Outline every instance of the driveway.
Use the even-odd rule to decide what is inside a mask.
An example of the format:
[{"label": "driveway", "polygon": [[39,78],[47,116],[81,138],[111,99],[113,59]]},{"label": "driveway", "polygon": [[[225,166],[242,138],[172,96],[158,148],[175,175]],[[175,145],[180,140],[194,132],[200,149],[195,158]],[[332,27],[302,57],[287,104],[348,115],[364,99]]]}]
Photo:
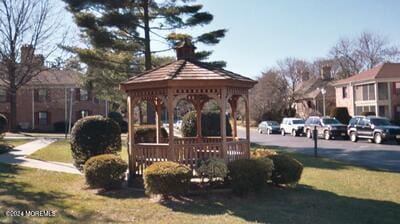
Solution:
[{"label": "driveway", "polygon": [[[376,169],[382,169],[391,171],[400,172],[400,145],[396,145],[395,143],[387,143],[379,145],[374,143],[371,143],[366,140],[359,140],[358,142],[354,143],[348,140],[333,140],[327,141],[322,139],[318,139],[318,156],[327,157],[350,162],[353,164],[360,165]],[[291,137],[290,135],[282,136],[277,134],[271,135],[259,134],[255,129],[251,129],[251,142],[256,143],[261,145],[276,146],[285,148],[289,151],[303,153],[313,155],[314,153],[314,144],[313,140],[302,137]],[[238,128],[238,135],[243,138],[245,135],[245,128]]]}]

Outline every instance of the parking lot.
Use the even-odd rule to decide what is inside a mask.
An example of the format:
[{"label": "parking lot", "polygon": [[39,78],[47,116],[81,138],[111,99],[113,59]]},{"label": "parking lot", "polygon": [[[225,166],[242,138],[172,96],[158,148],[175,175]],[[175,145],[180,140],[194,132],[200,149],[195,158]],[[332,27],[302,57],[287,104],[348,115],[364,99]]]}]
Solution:
[{"label": "parking lot", "polygon": [[[344,140],[340,139],[336,140],[328,140],[318,139],[318,154],[322,157],[328,157],[333,158],[376,169],[383,169],[398,172],[400,172],[400,145],[395,144],[394,142],[390,142],[382,144],[371,143],[366,140],[360,140],[355,143],[348,140]],[[289,151],[309,154],[313,155],[314,151],[314,144],[313,140],[302,137],[293,137],[289,135],[283,136],[279,134],[268,135],[264,134],[259,134],[256,129],[251,128],[251,142],[263,145],[283,147]],[[245,128],[238,128],[238,135],[243,138],[245,137]]]}]

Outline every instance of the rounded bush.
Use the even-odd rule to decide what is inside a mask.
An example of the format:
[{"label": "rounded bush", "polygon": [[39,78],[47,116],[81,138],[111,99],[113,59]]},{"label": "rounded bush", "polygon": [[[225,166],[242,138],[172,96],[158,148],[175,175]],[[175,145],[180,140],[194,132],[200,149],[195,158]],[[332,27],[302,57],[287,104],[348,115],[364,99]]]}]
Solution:
[{"label": "rounded bush", "polygon": [[143,176],[144,180],[144,186],[147,194],[161,194],[165,196],[171,195],[175,195],[184,193],[188,190],[192,173],[190,169],[187,166],[173,162],[165,161],[167,162],[158,162],[154,163],[145,169]]},{"label": "rounded bush", "polygon": [[231,185],[233,192],[238,195],[245,195],[252,191],[258,191],[265,187],[269,178],[268,166],[266,162],[262,160],[258,159],[242,159],[233,161],[228,164],[228,180]]},{"label": "rounded bush", "polygon": [[77,121],[73,127],[71,134],[71,145],[72,155],[74,160],[74,164],[77,168],[81,170],[84,163],[90,158],[97,155],[106,154],[115,154],[121,151],[121,134],[120,129],[117,123],[110,119],[99,116],[88,116]]},{"label": "rounded bush", "polygon": [[277,153],[275,151],[268,149],[261,148],[257,148],[255,149],[250,151],[250,154],[251,158],[260,158],[272,155],[276,155]]},{"label": "rounded bush", "polygon": [[268,157],[273,160],[274,168],[271,179],[275,184],[286,184],[291,185],[295,184],[300,180],[303,169],[303,165],[297,160],[286,155],[282,155],[276,154],[278,155],[272,155]]},{"label": "rounded bush", "polygon": [[84,173],[86,181],[88,185],[94,188],[99,188],[110,189],[119,188],[123,182],[125,178],[125,173],[128,167],[127,163],[118,156],[111,154],[103,154],[105,155],[100,155],[92,157],[88,160],[86,162],[84,166]]},{"label": "rounded bush", "polygon": [[8,121],[6,117],[2,114],[0,114],[0,139],[1,137],[7,130]]},{"label": "rounded bush", "polygon": [[195,169],[197,173],[202,179],[205,178],[209,178],[210,181],[213,181],[213,179],[218,178],[224,178],[227,176],[228,170],[227,165],[224,160],[216,158],[210,158],[206,159],[202,159],[197,161],[196,165],[196,169]]},{"label": "rounded bush", "polygon": [[[218,113],[213,112],[209,112],[207,113],[202,113],[201,125],[202,129],[202,136],[219,136],[221,135],[220,130],[220,114]],[[196,134],[197,126],[197,116],[195,111],[192,111],[185,114],[182,120],[182,132],[183,136],[188,137],[195,137],[197,133]],[[227,115],[226,117],[226,135],[228,136],[232,136],[232,128]]]},{"label": "rounded bush", "polygon": [[[135,143],[152,143],[156,142],[156,128],[152,127],[150,127],[142,128],[144,127],[135,129]],[[163,142],[163,140],[167,140],[168,136],[168,134],[166,130],[162,127],[160,130],[161,130],[161,139],[162,137],[161,142]]]}]

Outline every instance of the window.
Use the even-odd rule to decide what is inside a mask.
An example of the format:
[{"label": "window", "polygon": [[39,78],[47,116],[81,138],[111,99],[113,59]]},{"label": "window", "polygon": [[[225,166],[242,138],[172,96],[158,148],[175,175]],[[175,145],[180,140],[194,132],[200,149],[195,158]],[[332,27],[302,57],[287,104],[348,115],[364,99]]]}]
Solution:
[{"label": "window", "polygon": [[347,85],[346,87],[342,87],[342,98],[347,98],[348,96],[348,90]]},{"label": "window", "polygon": [[378,83],[378,99],[381,100],[388,100],[388,84],[386,83]]},{"label": "window", "polygon": [[46,89],[37,89],[39,90],[35,90],[35,101],[38,102],[43,102],[47,101],[48,97],[48,93]]},{"label": "window", "polygon": [[0,102],[7,102],[7,91],[4,89],[0,89]]},{"label": "window", "polygon": [[89,95],[87,90],[80,89],[80,101],[85,101],[89,100]]},{"label": "window", "polygon": [[49,123],[48,120],[48,112],[39,112],[38,115],[38,124],[41,125],[47,125]]},{"label": "window", "polygon": [[356,89],[356,101],[362,101],[375,100],[375,84],[366,84],[368,85],[357,86]]},{"label": "window", "polygon": [[377,115],[387,117],[388,115],[389,110],[388,106],[379,106],[379,114]]},{"label": "window", "polygon": [[394,90],[393,90],[396,95],[400,95],[400,82],[395,82],[393,86],[394,88]]}]

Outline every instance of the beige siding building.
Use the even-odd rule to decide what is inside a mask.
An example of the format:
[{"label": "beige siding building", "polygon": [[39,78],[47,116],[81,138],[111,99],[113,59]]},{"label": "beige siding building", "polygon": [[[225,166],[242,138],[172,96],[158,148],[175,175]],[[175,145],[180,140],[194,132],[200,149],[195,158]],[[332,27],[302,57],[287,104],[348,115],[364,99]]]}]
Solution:
[{"label": "beige siding building", "polygon": [[372,112],[379,116],[383,116],[395,120],[400,119],[400,63],[383,63],[373,68],[350,77],[346,79],[340,80],[335,83],[336,103],[337,107],[347,107],[350,115],[360,115],[366,112]]}]

